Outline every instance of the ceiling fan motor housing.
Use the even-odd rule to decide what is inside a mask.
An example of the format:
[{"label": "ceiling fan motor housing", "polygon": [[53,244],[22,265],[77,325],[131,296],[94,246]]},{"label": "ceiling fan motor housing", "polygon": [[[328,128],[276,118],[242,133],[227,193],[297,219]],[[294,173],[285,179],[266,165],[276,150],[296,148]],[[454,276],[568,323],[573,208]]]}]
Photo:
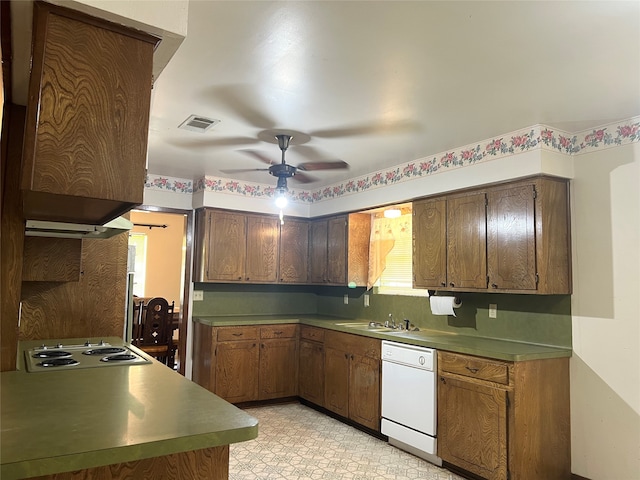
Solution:
[{"label": "ceiling fan motor housing", "polygon": [[282,164],[277,164],[270,166],[268,170],[270,174],[276,177],[282,177],[289,178],[296,174],[297,168],[293,166],[287,164],[281,163]]}]

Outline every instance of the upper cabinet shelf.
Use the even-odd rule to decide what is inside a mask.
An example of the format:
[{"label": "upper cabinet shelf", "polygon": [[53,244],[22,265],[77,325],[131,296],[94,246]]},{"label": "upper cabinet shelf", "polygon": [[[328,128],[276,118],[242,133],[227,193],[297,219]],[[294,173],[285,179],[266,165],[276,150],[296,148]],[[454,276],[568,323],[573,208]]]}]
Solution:
[{"label": "upper cabinet shelf", "polygon": [[24,217],[30,219],[103,224],[126,212],[143,201],[152,76],[153,51],[159,40],[153,36],[47,3],[35,2],[34,7],[34,22],[32,52],[32,65],[25,128],[22,181]]},{"label": "upper cabinet shelf", "polygon": [[547,177],[536,177],[530,179],[419,200],[413,204],[413,225],[414,247],[413,259],[414,287],[456,291],[490,291],[508,293],[571,294],[571,266],[568,180]]}]

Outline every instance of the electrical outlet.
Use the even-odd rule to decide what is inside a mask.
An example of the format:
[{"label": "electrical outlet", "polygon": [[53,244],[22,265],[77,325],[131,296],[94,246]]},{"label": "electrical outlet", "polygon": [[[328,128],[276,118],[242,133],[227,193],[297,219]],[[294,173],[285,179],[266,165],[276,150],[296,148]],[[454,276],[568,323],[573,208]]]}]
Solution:
[{"label": "electrical outlet", "polygon": [[489,318],[497,318],[497,304],[489,304],[489,308],[488,313]]},{"label": "electrical outlet", "polygon": [[194,290],[193,293],[193,301],[203,301],[203,291],[201,290]]},{"label": "electrical outlet", "polygon": [[368,294],[364,294],[364,307],[369,307],[370,305],[369,300],[369,296]]},{"label": "electrical outlet", "polygon": [[348,294],[345,294],[343,300],[345,305],[348,305],[349,301],[349,299]]}]

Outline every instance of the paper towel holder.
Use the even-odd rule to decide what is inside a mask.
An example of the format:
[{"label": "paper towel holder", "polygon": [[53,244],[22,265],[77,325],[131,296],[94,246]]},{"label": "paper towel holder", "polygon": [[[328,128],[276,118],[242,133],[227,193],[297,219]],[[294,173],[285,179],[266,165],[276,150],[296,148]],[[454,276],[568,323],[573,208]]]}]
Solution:
[{"label": "paper towel holder", "polygon": [[[462,302],[460,297],[456,295],[455,297],[454,295],[454,304],[456,305],[456,309],[457,308],[462,305]],[[437,291],[435,290],[427,290],[429,297],[434,296],[436,296]]]}]

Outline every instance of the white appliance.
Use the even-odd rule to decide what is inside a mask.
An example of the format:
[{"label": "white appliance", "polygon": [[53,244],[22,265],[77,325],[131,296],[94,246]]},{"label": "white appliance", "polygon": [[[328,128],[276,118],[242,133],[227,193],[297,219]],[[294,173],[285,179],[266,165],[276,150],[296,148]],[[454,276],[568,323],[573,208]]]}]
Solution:
[{"label": "white appliance", "polygon": [[427,348],[382,340],[382,417],[381,430],[383,434],[389,437],[389,443],[440,466],[443,462],[437,455],[437,444],[436,440],[437,424],[436,400],[437,396],[436,367],[436,350]]}]

